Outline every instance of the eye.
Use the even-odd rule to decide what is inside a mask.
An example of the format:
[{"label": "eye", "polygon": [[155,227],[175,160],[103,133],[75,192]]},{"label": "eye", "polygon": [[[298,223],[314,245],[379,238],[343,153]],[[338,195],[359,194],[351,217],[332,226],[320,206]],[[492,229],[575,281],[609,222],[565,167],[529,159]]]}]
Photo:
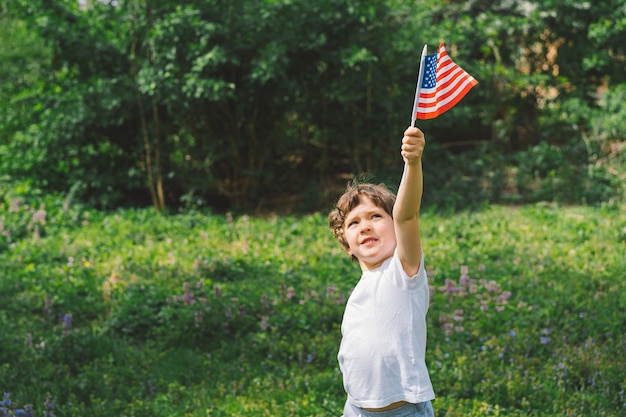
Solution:
[{"label": "eye", "polygon": [[359,223],[355,220],[352,221],[348,223],[348,228],[358,224]]}]

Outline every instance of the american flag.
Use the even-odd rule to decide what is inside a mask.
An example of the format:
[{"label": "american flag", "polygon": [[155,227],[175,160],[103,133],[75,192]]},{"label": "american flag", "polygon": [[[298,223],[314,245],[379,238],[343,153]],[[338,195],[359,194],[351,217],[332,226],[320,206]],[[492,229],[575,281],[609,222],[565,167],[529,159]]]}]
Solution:
[{"label": "american flag", "polygon": [[423,71],[421,84],[419,87],[419,95],[416,99],[415,107],[416,111],[414,115],[417,119],[431,119],[437,117],[457,104],[467,93],[470,89],[478,83],[475,79],[460,67],[454,63],[446,51],[443,42],[436,53],[424,57]]}]

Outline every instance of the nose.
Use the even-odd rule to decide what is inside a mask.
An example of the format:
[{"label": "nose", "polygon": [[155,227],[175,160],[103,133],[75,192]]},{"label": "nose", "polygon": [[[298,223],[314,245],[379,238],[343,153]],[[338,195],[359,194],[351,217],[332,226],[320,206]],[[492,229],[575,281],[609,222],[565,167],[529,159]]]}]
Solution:
[{"label": "nose", "polygon": [[371,230],[371,225],[370,221],[366,220],[362,220],[360,224],[360,232],[362,233]]}]

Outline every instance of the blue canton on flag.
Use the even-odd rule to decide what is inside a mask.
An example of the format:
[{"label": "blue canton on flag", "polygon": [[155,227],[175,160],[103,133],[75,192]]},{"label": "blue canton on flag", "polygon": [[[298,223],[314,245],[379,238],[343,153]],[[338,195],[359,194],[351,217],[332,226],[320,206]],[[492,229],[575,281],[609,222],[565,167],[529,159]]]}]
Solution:
[{"label": "blue canton on flag", "polygon": [[436,75],[437,53],[425,56],[424,64],[425,66],[424,73],[421,88],[434,88],[436,85]]}]

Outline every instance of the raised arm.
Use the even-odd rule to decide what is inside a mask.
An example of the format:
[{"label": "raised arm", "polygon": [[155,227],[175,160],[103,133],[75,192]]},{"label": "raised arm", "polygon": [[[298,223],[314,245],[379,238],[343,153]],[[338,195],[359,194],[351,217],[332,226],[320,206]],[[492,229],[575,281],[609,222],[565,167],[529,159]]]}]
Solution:
[{"label": "raised arm", "polygon": [[400,183],[395,204],[393,210],[398,255],[405,271],[410,277],[418,272],[422,254],[419,225],[419,214],[423,189],[422,166],[422,155],[425,144],[424,134],[418,128],[410,127],[404,133],[401,154],[405,162],[403,175]]}]

